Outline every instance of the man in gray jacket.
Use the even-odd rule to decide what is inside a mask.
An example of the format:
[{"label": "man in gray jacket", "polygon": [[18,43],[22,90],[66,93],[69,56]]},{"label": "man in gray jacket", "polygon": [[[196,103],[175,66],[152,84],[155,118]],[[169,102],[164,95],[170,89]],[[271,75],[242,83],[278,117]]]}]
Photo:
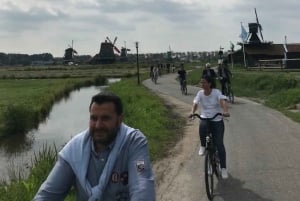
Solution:
[{"label": "man in gray jacket", "polygon": [[90,115],[89,128],[77,135],[69,141],[59,153],[58,160],[46,180],[41,186],[33,200],[36,201],[57,201],[64,200],[73,185],[76,189],[76,201],[155,201],[154,179],[149,154],[147,139],[139,130],[129,127],[122,122],[123,116],[123,108],[121,100],[118,96],[110,92],[102,92],[93,96],[89,107]]}]

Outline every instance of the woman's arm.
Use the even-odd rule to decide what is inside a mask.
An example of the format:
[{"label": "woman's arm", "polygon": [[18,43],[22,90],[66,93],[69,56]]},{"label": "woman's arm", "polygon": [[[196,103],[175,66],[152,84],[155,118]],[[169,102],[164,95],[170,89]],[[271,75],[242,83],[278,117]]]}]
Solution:
[{"label": "woman's arm", "polygon": [[223,116],[227,117],[231,116],[230,115],[228,111],[227,103],[226,103],[225,99],[221,99],[220,102],[221,107],[223,110]]}]

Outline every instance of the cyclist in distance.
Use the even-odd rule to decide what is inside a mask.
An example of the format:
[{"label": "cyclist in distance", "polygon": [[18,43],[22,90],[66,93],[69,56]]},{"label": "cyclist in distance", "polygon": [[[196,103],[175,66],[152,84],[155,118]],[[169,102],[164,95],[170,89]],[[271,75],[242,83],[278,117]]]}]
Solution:
[{"label": "cyclist in distance", "polygon": [[159,67],[157,66],[155,66],[152,71],[152,81],[156,83],[157,80],[159,75]]},{"label": "cyclist in distance", "polygon": [[123,121],[123,105],[120,97],[113,93],[106,91],[102,91],[92,97],[89,106],[89,127],[72,138],[62,149],[58,154],[58,159],[52,170],[34,197],[33,201],[63,201],[73,186],[76,193],[75,201],[140,201],[144,200],[151,201],[155,201],[155,189],[154,176],[152,170],[147,139],[140,130],[127,126]]},{"label": "cyclist in distance", "polygon": [[232,75],[231,71],[228,69],[227,60],[224,60],[222,65],[222,63],[219,64],[218,70],[218,74],[221,86],[222,94],[225,95],[226,95],[226,83],[230,84],[231,82],[230,78],[231,80]]},{"label": "cyclist in distance", "polygon": [[204,68],[202,72],[202,76],[200,77],[206,76],[206,75],[211,77],[215,79],[217,76],[214,70],[210,68],[210,63],[206,63]]},{"label": "cyclist in distance", "polygon": [[180,70],[178,70],[178,77],[180,82],[180,86],[182,86],[184,81],[186,81],[186,71],[185,71],[183,63],[182,63],[180,67]]},{"label": "cyclist in distance", "polygon": [[[226,97],[217,89],[212,77],[204,74],[200,81],[202,89],[199,90],[194,98],[192,107],[191,114],[195,113],[199,105],[201,105],[201,109],[200,116],[203,118],[211,118],[218,113],[222,113],[224,117],[229,117],[230,115],[227,108]],[[228,178],[228,175],[226,167],[226,152],[223,140],[224,138],[224,132],[225,130],[223,118],[222,116],[218,116],[211,121],[201,121],[199,127],[199,132],[201,145],[200,146],[199,155],[204,155],[205,151],[206,138],[208,123],[210,124],[211,131],[213,139],[214,144],[215,144],[219,154],[221,169],[221,175],[224,179]]]}]

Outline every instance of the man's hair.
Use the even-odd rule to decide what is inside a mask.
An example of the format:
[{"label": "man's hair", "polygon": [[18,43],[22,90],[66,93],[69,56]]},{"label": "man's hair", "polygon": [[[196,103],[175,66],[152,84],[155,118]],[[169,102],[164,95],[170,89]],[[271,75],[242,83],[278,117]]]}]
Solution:
[{"label": "man's hair", "polygon": [[103,91],[93,96],[90,103],[89,110],[91,110],[91,107],[94,102],[100,105],[104,103],[113,103],[115,106],[115,110],[118,115],[124,114],[123,113],[123,105],[121,100],[120,97],[113,93],[108,91]]}]

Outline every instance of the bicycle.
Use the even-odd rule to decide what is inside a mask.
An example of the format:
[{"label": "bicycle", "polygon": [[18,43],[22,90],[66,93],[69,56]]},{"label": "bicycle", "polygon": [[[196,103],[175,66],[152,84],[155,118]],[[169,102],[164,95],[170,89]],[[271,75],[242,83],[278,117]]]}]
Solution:
[{"label": "bicycle", "polygon": [[[221,170],[220,161],[217,150],[213,143],[212,137],[212,133],[210,132],[210,128],[207,128],[208,132],[206,138],[206,145],[204,169],[205,173],[205,179],[206,193],[209,200],[212,200],[214,195],[214,174],[218,180],[221,178]],[[202,120],[206,121],[210,121],[217,117],[219,115],[223,115],[222,113],[218,113],[216,114],[211,118],[203,118],[198,114],[195,113],[190,116],[192,118],[196,117]]]},{"label": "bicycle", "polygon": [[158,74],[158,72],[154,72],[153,74],[152,81],[156,84],[157,84]]},{"label": "bicycle", "polygon": [[234,101],[234,95],[233,91],[231,87],[231,84],[227,82],[225,84],[225,94],[228,98],[230,103],[232,103],[233,105]]},{"label": "bicycle", "polygon": [[183,80],[180,82],[181,86],[181,90],[182,94],[187,95],[187,87],[186,80]]}]

